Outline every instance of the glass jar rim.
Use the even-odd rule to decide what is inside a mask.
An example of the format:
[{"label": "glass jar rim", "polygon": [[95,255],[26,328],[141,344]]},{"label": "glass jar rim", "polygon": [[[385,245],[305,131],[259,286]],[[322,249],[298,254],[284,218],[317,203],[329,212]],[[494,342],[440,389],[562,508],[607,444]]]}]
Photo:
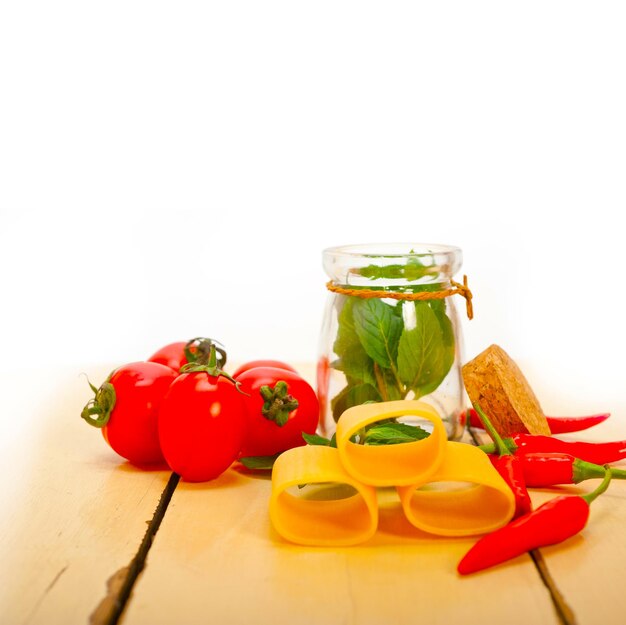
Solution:
[{"label": "glass jar rim", "polygon": [[322,253],[324,269],[327,275],[337,284],[346,284],[365,286],[375,279],[377,286],[395,286],[399,287],[432,283],[451,277],[460,269],[463,262],[463,253],[460,248],[450,245],[419,243],[369,243],[326,248]]},{"label": "glass jar rim", "polygon": [[461,268],[463,256],[461,248],[449,245],[414,243],[380,243],[376,244],[361,244],[333,247],[323,250],[323,263],[326,274],[337,284],[366,286],[374,281],[377,286],[399,287],[440,282],[453,276]]},{"label": "glass jar rim", "polygon": [[461,253],[461,248],[452,245],[440,244],[389,242],[385,243],[355,244],[330,247],[323,250],[324,257],[333,256],[392,258],[397,258],[418,257],[449,254],[454,256]]}]

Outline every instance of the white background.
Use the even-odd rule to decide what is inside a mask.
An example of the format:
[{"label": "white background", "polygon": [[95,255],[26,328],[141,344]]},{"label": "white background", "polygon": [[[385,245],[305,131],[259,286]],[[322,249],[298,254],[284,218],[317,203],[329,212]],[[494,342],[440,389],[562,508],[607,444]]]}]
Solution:
[{"label": "white background", "polygon": [[610,410],[626,420],[624,240],[621,216],[626,204],[626,5],[622,2],[272,2],[137,2],[22,2],[0,4],[0,340],[3,370],[84,366],[143,359],[162,344],[203,334],[222,340],[234,360],[265,357],[313,361],[325,298],[321,251],[329,245],[403,240],[460,245],[475,298],[475,319],[464,324],[467,359],[496,341],[525,368],[547,411]]}]

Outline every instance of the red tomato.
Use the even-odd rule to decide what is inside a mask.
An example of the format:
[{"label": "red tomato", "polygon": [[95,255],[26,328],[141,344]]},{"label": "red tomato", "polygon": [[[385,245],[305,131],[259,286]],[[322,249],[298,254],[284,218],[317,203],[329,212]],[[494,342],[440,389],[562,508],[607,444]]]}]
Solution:
[{"label": "red tomato", "polygon": [[290,365],[281,361],[275,360],[254,360],[246,363],[237,368],[237,370],[231,375],[235,378],[247,371],[253,368],[264,367],[271,367],[285,370],[297,373],[297,371]]},{"label": "red tomato", "polygon": [[[258,367],[249,369],[235,377],[241,384],[240,389],[250,396],[244,398],[246,421],[246,431],[241,453],[241,457],[273,455],[294,447],[304,445],[303,432],[314,434],[317,427],[319,418],[319,403],[313,388],[295,372],[272,367]],[[286,384],[286,392],[282,393],[277,386],[281,381]],[[291,408],[293,400],[297,400],[297,407]],[[262,387],[269,387],[269,392],[265,389],[262,394]],[[279,425],[281,419],[285,421],[283,425]],[[273,415],[277,420],[272,420]],[[269,413],[267,417],[264,412]]]},{"label": "red tomato", "polygon": [[102,428],[104,438],[114,451],[131,462],[140,465],[159,463],[164,461],[159,442],[157,421],[159,406],[170,385],[178,375],[167,366],[152,362],[136,362],[119,367],[99,389],[95,400],[88,404],[87,411],[91,408],[93,414],[98,414],[93,410],[112,405],[110,415]]},{"label": "red tomato", "polygon": [[174,342],[163,347],[154,353],[151,357],[147,359],[150,362],[155,362],[169,367],[178,373],[181,367],[188,362],[184,352],[186,342]]},{"label": "red tomato", "polygon": [[185,480],[191,482],[207,481],[216,478],[228,468],[239,455],[243,438],[244,422],[243,394],[239,392],[233,382],[222,376],[210,376],[205,371],[180,374],[170,387],[161,405],[158,422],[159,436],[163,453],[170,468]]}]

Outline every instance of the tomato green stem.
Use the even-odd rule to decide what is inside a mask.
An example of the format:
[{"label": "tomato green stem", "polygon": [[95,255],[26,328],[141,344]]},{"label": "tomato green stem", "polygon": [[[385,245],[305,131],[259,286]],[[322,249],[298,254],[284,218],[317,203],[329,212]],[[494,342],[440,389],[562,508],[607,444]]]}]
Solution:
[{"label": "tomato green stem", "polygon": [[288,393],[288,384],[281,380],[277,381],[273,389],[268,385],[261,386],[259,390],[264,402],[262,409],[262,415],[269,420],[273,421],[280,427],[286,424],[289,418],[289,414],[298,407],[299,403],[295,398]]},{"label": "tomato green stem", "polygon": [[580,496],[590,505],[596,498],[607,490],[609,485],[612,478],[612,471],[609,465],[604,466],[606,472],[603,480],[600,484],[595,490],[590,493]]},{"label": "tomato green stem", "polygon": [[[94,427],[101,428],[107,424],[116,402],[116,395],[114,387],[109,381],[111,374],[100,388],[96,388],[88,379],[88,383],[95,396],[87,402],[81,413],[81,417],[88,423]],[[92,415],[98,415],[95,419]]]},{"label": "tomato green stem", "polygon": [[223,349],[223,345],[214,339],[201,337],[196,337],[187,342],[184,349],[185,356],[189,364],[190,363],[207,364],[210,358],[211,346],[215,346],[216,351],[219,355],[220,367],[223,368],[227,361],[227,352]]},{"label": "tomato green stem", "polygon": [[237,390],[244,395],[249,395],[241,390],[240,387],[241,383],[226,372],[222,370],[217,361],[217,355],[216,346],[211,342],[209,357],[207,363],[194,362],[190,362],[182,366],[179,373],[205,372],[211,377],[217,377],[221,376],[226,378],[235,384]]}]

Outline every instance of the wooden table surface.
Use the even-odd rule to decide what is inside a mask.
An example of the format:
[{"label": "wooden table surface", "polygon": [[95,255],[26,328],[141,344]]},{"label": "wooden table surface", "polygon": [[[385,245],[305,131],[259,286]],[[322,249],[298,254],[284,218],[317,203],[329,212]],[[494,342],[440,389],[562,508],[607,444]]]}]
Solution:
[{"label": "wooden table surface", "polygon": [[[624,577],[626,554],[626,483],[614,481],[607,492],[593,504],[589,525],[578,537],[465,579],[456,575],[456,564],[475,540],[438,538],[416,531],[403,520],[395,500],[383,507],[376,537],[362,546],[338,549],[301,547],[284,542],[272,529],[268,517],[269,479],[251,476],[232,468],[215,481],[203,484],[178,483],[168,470],[142,471],[119,459],[105,444],[100,434],[83,423],[78,414],[90,394],[78,368],[54,371],[4,374],[0,391],[2,503],[0,515],[0,623],[8,625],[63,624],[77,623],[140,625],[213,623],[266,625],[295,624],[371,625],[420,623],[438,625],[464,623],[511,625],[575,623],[582,625],[622,625],[626,620]],[[626,438],[626,422],[618,415],[584,435],[589,440]],[[111,367],[84,367],[93,382],[104,379]],[[588,492],[597,481],[561,488],[559,492]],[[546,501],[556,491],[532,491],[535,504]]]}]

